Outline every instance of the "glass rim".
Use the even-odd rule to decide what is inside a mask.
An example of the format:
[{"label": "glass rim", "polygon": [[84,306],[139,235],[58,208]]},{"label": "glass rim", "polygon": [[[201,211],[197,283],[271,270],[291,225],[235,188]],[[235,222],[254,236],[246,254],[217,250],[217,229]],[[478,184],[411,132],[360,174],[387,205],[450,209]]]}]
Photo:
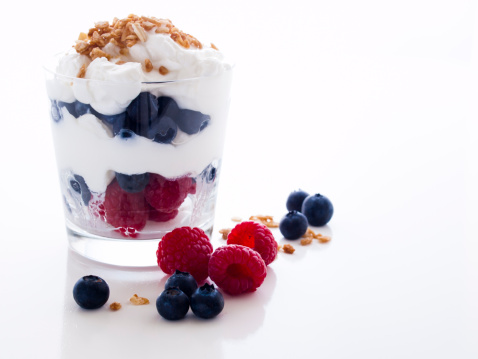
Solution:
[{"label": "glass rim", "polygon": [[[52,66],[57,63],[52,60],[58,59],[66,52],[59,52],[54,55],[49,57],[42,62],[42,67],[44,71],[51,74],[56,77],[56,76],[61,77],[67,80],[73,81],[88,82],[94,82],[108,84],[121,85],[136,84],[138,83],[147,85],[179,83],[193,81],[201,79],[217,77],[225,73],[231,72],[235,67],[235,62],[228,62],[230,67],[225,69],[221,72],[217,74],[209,75],[204,75],[171,80],[161,81],[133,81],[121,82],[109,80],[92,79],[75,77],[62,74],[55,71]],[[47,64],[50,60],[51,62],[49,65]]]}]

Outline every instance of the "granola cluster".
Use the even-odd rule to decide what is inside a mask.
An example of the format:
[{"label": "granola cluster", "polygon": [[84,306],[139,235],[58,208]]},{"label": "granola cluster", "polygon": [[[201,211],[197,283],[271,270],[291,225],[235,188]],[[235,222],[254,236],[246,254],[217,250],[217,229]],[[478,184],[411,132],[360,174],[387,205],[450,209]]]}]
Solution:
[{"label": "granola cluster", "polygon": [[181,31],[173,25],[169,19],[160,19],[153,17],[139,16],[131,14],[126,18],[122,19],[114,18],[111,25],[106,21],[95,22],[95,27],[89,29],[88,33],[81,33],[75,47],[76,51],[81,54],[89,56],[92,60],[98,57],[108,57],[109,55],[100,50],[109,43],[116,45],[122,49],[122,54],[128,54],[128,48],[133,46],[138,42],[144,42],[148,39],[147,31],[153,30],[157,33],[168,34],[177,43],[187,49],[191,48],[202,49],[202,44],[194,37]]}]

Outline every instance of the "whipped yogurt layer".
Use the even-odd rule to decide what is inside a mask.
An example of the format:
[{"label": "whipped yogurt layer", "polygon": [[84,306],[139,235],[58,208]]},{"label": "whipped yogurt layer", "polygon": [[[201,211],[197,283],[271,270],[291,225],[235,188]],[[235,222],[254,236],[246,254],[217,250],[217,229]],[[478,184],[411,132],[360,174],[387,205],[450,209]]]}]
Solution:
[{"label": "whipped yogurt layer", "polygon": [[[82,33],[74,48],[62,55],[56,66],[47,76],[47,92],[61,119],[52,125],[58,165],[61,170],[68,170],[83,177],[90,190],[99,193],[104,192],[114,177],[115,172],[129,175],[145,173],[156,173],[168,178],[175,178],[187,175],[193,177],[202,172],[211,162],[221,158],[229,101],[229,91],[232,74],[231,65],[214,45],[206,46],[193,37],[180,31],[168,20],[129,15],[126,19],[98,23],[87,33]],[[146,92],[156,99],[173,99],[181,113],[199,114],[207,119],[196,132],[183,128],[189,117],[181,121],[168,119],[170,123],[178,122],[173,139],[164,143],[137,131],[131,124],[131,112],[140,95]],[[167,114],[160,118],[159,131],[164,131]],[[134,136],[126,139],[119,135],[125,131],[136,132]]]}]

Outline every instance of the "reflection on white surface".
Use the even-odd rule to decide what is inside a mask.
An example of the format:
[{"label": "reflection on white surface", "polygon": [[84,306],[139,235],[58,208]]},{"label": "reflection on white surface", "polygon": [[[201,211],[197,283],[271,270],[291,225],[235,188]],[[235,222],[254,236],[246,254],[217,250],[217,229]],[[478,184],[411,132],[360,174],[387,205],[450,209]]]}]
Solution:
[{"label": "reflection on white surface", "polygon": [[[203,320],[196,317],[190,310],[185,319],[175,322],[167,321],[158,315],[155,304],[156,299],[162,291],[167,277],[158,267],[137,269],[108,266],[88,260],[69,250],[68,254],[62,341],[62,358],[74,359],[90,357],[94,352],[94,357],[117,358],[135,357],[140,352],[142,357],[161,357],[161,353],[175,353],[175,357],[182,358],[198,355],[198,347],[202,348],[210,359],[224,357],[223,342],[241,340],[253,335],[262,325],[266,314],[265,307],[273,295],[277,276],[272,268],[268,268],[268,273],[264,283],[256,292],[234,297],[225,294],[225,308],[219,316],[211,320]],[[106,281],[110,288],[110,297],[108,303],[100,309],[91,311],[81,309],[75,302],[72,295],[73,286],[80,277],[90,274],[98,275]],[[133,306],[128,299],[134,294],[150,299],[150,304],[142,306]],[[122,303],[122,308],[115,313],[109,309],[109,304],[115,301]]]}]

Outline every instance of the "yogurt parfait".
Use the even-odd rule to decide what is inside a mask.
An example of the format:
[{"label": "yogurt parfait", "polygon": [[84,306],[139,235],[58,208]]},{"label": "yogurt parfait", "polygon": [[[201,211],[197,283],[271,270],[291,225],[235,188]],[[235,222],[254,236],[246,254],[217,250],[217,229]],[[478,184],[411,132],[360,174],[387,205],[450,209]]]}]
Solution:
[{"label": "yogurt parfait", "polygon": [[211,233],[230,96],[232,67],[215,45],[202,43],[194,37],[179,30],[169,20],[143,16],[130,15],[126,18],[99,22],[87,32],[83,32],[70,50],[55,57],[52,65],[45,66],[47,91],[51,104],[52,129],[68,232],[76,238],[86,238],[90,240],[158,240],[166,233],[180,226],[199,227]]}]

